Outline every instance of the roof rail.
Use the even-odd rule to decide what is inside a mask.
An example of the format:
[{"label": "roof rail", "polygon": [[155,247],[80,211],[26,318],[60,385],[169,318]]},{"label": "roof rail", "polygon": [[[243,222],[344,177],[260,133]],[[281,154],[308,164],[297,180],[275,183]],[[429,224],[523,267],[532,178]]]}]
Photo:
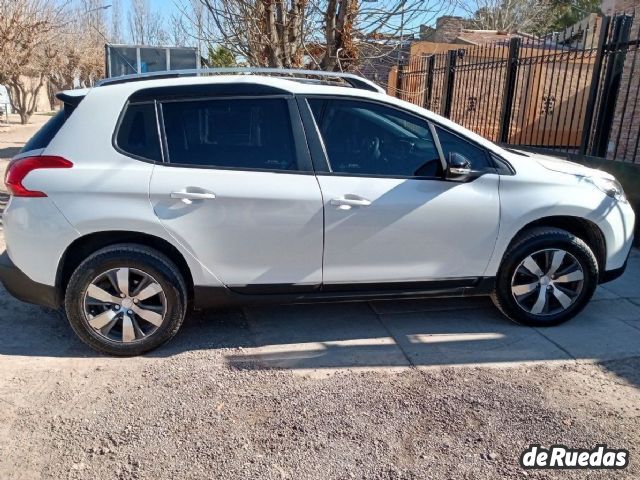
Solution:
[{"label": "roof rail", "polygon": [[357,75],[346,73],[315,70],[272,68],[259,67],[255,68],[251,67],[227,67],[225,68],[215,68],[193,69],[162,71],[128,75],[103,79],[97,82],[95,86],[100,86],[154,79],[173,78],[209,75],[240,74],[252,74],[275,75],[282,77],[321,77],[329,79],[338,79],[343,81],[352,87],[382,93],[386,93],[384,89],[377,85],[373,82]]}]

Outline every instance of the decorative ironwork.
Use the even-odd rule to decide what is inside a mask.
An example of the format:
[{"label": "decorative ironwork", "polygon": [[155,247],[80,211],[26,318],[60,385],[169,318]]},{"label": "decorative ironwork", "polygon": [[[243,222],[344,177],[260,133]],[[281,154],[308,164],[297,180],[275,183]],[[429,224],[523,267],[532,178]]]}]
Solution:
[{"label": "decorative ironwork", "polygon": [[401,71],[405,80],[402,98],[426,107],[463,125],[488,139],[509,144],[532,146],[625,160],[640,163],[640,135],[636,134],[640,111],[640,28],[633,23],[640,20],[622,12],[612,16],[590,17],[589,23],[583,23],[554,36],[540,37],[518,37],[481,45],[472,45],[459,50],[420,56],[420,61]]},{"label": "decorative ironwork", "polygon": [[475,96],[468,96],[467,101],[467,107],[466,111],[467,113],[471,113],[476,111],[477,101],[477,97]]},{"label": "decorative ironwork", "polygon": [[546,116],[553,115],[556,101],[555,95],[544,95],[542,98],[542,103],[541,114]]}]

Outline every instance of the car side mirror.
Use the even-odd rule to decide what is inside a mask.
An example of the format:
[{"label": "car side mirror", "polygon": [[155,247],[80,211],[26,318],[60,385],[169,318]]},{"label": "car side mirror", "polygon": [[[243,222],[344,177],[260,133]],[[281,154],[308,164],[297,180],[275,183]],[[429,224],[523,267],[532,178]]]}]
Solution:
[{"label": "car side mirror", "polygon": [[447,170],[447,179],[458,180],[458,181],[467,179],[473,172],[472,167],[471,161],[463,155],[459,153],[455,152],[450,152]]}]

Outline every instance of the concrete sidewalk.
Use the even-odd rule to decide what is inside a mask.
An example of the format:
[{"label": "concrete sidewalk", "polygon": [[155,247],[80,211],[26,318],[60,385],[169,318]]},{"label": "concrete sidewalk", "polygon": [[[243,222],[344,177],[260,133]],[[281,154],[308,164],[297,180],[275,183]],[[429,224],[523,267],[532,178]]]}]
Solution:
[{"label": "concrete sidewalk", "polygon": [[576,318],[563,325],[547,328],[530,328],[511,323],[496,310],[488,298],[374,302],[367,304],[302,305],[245,309],[248,325],[246,336],[248,347],[226,356],[229,362],[245,368],[264,368],[274,367],[301,370],[302,374],[314,369],[362,369],[453,366],[460,365],[490,365],[509,366],[532,362],[569,361],[579,360],[594,361],[618,359],[640,355],[640,252],[633,250],[628,269],[620,279],[600,287],[590,305]]}]

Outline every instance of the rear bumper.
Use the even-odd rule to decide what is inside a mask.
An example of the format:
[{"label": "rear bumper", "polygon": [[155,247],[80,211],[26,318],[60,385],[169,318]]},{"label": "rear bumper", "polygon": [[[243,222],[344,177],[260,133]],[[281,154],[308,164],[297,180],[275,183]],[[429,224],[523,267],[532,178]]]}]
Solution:
[{"label": "rear bumper", "polygon": [[22,301],[55,309],[59,307],[61,302],[56,287],[38,283],[32,280],[19,269],[11,260],[5,250],[0,257],[0,280],[8,292],[16,298]]}]

